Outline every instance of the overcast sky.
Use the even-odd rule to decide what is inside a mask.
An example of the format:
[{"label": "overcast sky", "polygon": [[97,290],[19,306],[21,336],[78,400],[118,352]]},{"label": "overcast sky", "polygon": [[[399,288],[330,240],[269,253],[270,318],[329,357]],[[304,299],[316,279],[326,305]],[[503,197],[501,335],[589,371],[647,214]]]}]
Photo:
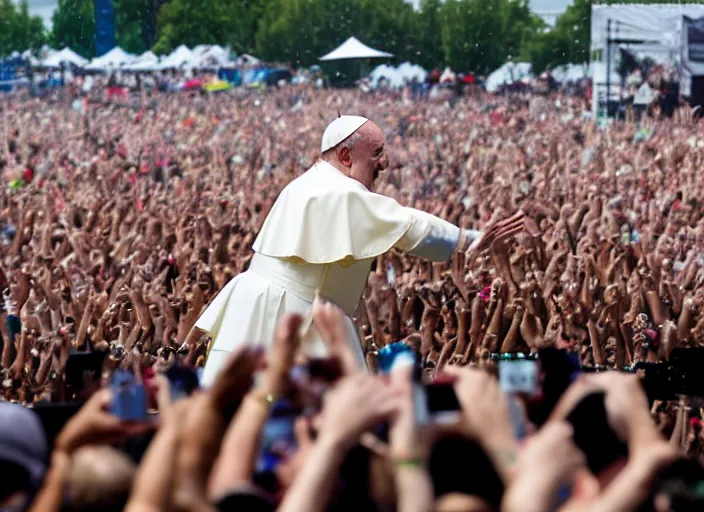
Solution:
[{"label": "overcast sky", "polygon": [[[57,0],[29,0],[30,10],[32,13],[40,16],[45,20],[45,24],[50,25],[51,16],[57,4]],[[564,10],[573,0],[530,0],[532,8],[538,12],[551,12]],[[421,0],[405,0],[417,5]],[[18,4],[20,0],[15,0]]]}]

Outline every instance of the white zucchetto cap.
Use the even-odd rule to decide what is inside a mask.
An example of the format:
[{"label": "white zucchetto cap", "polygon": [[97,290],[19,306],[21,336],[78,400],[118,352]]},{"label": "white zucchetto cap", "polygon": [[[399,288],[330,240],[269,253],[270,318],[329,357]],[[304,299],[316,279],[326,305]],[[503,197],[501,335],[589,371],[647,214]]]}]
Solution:
[{"label": "white zucchetto cap", "polygon": [[352,135],[364,125],[369,120],[361,116],[355,116],[345,115],[337,118],[328,125],[323,134],[321,145],[321,154],[335,147]]}]

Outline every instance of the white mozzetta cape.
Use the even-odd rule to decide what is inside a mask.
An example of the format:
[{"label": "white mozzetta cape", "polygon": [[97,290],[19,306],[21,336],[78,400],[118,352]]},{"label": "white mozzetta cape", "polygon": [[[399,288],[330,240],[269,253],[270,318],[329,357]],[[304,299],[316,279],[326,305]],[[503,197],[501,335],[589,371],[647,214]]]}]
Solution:
[{"label": "white mozzetta cape", "polygon": [[375,257],[386,252],[397,244],[410,228],[414,218],[411,212],[392,199],[369,191],[359,182],[346,176],[328,163],[321,161],[284,188],[266,219],[253,247],[256,253],[277,258],[291,258],[312,264],[325,264],[352,260],[359,261]]}]

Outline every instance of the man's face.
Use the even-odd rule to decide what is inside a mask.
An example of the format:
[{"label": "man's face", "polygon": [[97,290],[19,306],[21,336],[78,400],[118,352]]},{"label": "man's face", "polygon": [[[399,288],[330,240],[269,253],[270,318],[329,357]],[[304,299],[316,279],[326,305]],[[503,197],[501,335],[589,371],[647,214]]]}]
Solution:
[{"label": "man's face", "polygon": [[385,148],[385,138],[383,133],[379,127],[371,122],[367,122],[360,130],[360,138],[351,150],[352,164],[350,170],[350,177],[362,183],[366,188],[371,189],[380,172],[386,169],[388,165],[388,159]]}]

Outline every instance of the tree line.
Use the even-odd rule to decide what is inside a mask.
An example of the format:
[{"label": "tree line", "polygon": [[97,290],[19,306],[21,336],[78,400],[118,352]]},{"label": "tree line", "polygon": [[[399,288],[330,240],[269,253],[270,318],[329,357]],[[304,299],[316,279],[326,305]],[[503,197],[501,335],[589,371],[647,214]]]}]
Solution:
[{"label": "tree line", "polygon": [[[558,19],[554,27],[549,27],[529,9],[529,0],[422,0],[417,10],[404,0],[113,0],[116,17],[116,42],[128,52],[138,54],[150,49],[159,54],[165,54],[182,44],[192,47],[198,44],[218,44],[231,47],[236,53],[249,53],[268,61],[282,62],[295,66],[309,66],[349,37],[354,35],[370,46],[392,53],[396,62],[411,61],[428,69],[449,66],[458,71],[490,72],[509,60],[531,62],[536,72],[567,63],[582,63],[589,60],[591,4],[630,3],[685,3],[679,1],[615,0],[575,0]],[[94,0],[60,0],[53,16],[51,30],[47,30],[40,19],[29,15],[27,1],[0,0],[0,56],[49,43],[54,48],[70,47],[88,59],[95,56],[95,25]]]}]

